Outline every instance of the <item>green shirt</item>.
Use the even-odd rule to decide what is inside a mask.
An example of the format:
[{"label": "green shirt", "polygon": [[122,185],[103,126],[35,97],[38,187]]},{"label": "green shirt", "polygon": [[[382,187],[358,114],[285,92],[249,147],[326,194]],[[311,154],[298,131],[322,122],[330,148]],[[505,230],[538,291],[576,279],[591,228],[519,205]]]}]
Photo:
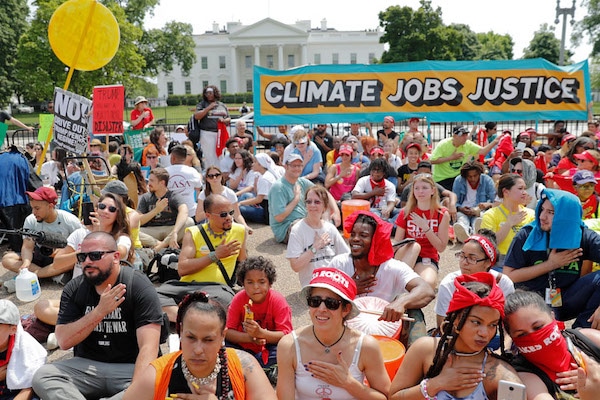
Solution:
[{"label": "green shirt", "polygon": [[464,154],[462,158],[438,164],[433,164],[433,179],[437,182],[450,178],[454,178],[460,174],[460,169],[464,163],[472,159],[472,157],[476,156],[481,147],[470,140],[467,140],[464,145],[457,147],[454,146],[452,142],[452,138],[448,138],[439,142],[433,151],[431,161],[441,158],[448,157],[455,153],[462,153]]}]

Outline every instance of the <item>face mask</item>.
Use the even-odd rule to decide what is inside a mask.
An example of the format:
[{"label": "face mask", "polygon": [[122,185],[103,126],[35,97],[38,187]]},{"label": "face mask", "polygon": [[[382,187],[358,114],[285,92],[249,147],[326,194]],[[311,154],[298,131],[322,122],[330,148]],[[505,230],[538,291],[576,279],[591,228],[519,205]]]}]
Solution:
[{"label": "face mask", "polygon": [[529,361],[546,373],[553,382],[557,379],[556,373],[566,371],[571,369],[570,364],[573,360],[567,348],[567,344],[558,327],[555,320],[541,329],[523,336],[513,338],[513,342],[518,348],[520,353]]}]

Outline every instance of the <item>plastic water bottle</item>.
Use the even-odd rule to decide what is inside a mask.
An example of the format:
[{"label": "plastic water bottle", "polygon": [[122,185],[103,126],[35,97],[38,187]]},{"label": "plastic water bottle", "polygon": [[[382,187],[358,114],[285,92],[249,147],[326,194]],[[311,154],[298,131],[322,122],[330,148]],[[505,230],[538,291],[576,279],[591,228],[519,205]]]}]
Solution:
[{"label": "plastic water bottle", "polygon": [[41,290],[39,282],[37,275],[31,272],[26,268],[21,270],[19,274],[16,278],[15,283],[16,295],[19,300],[23,302],[28,302],[33,301],[37,299],[41,296]]}]

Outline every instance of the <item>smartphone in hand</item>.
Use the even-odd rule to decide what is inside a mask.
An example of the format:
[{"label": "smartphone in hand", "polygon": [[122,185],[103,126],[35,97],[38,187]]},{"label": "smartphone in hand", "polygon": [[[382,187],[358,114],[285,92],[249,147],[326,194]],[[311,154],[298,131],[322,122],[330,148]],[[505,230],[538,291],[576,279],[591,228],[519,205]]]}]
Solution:
[{"label": "smartphone in hand", "polygon": [[83,225],[88,226],[92,225],[92,222],[90,218],[90,213],[95,211],[94,210],[94,204],[91,202],[86,202],[82,203],[82,217]]},{"label": "smartphone in hand", "polygon": [[518,383],[500,380],[498,385],[497,400],[526,400],[526,389],[525,385]]}]

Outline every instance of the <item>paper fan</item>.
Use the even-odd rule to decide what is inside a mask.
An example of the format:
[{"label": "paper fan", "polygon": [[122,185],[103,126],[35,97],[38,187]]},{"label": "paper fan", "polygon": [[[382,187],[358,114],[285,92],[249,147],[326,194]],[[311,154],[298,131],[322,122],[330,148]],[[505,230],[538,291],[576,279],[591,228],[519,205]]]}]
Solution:
[{"label": "paper fan", "polygon": [[380,298],[371,296],[364,297],[357,297],[354,301],[361,313],[354,318],[347,321],[347,325],[352,328],[370,335],[378,335],[390,337],[398,337],[402,326],[402,321],[392,322],[378,321],[384,308],[390,303]]}]

